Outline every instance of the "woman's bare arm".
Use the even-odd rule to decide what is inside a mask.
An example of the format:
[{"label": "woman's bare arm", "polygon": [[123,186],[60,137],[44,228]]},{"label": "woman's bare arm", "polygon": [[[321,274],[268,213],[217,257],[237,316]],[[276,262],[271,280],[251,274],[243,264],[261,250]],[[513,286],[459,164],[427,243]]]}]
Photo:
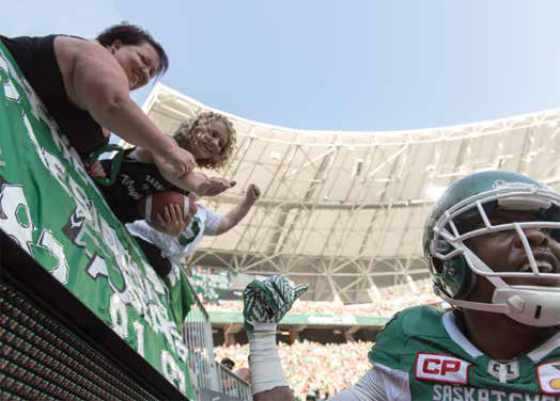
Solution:
[{"label": "woman's bare arm", "polygon": [[[236,183],[221,177],[209,177],[204,173],[197,171],[192,171],[182,177],[175,177],[166,173],[167,172],[159,170],[165,179],[177,187],[194,193],[200,196],[214,196],[234,186]],[[148,163],[154,163],[155,161],[153,153],[149,150],[138,146],[132,155],[139,160]]]},{"label": "woman's bare arm", "polygon": [[67,95],[76,106],[88,111],[101,126],[108,129],[131,143],[149,149],[153,152],[156,164],[162,164],[173,176],[179,176],[191,170],[194,166],[194,160],[191,154],[180,148],[171,137],[163,134],[130,97],[129,92],[129,82],[121,66],[105,48],[95,42],[65,37],[57,37],[55,41],[55,50],[62,74]]}]

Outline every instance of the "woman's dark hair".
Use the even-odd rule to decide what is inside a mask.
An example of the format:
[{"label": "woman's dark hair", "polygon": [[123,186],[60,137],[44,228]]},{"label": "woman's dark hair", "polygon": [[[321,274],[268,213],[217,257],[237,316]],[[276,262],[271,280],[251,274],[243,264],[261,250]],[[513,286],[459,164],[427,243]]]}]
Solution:
[{"label": "woman's dark hair", "polygon": [[158,75],[163,74],[169,68],[169,59],[163,47],[146,31],[138,26],[126,23],[122,23],[108,28],[99,34],[96,39],[102,46],[107,47],[111,46],[115,41],[119,40],[125,45],[140,45],[146,42],[150,44],[156,51],[160,60],[157,72]]}]

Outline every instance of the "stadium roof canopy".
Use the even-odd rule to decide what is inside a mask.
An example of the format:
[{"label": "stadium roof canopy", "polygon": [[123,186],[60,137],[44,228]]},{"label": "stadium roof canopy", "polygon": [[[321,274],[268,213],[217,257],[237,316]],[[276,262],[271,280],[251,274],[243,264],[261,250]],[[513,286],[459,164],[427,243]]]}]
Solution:
[{"label": "stadium roof canopy", "polygon": [[[328,300],[338,297],[347,304],[375,301],[379,287],[409,283],[414,290],[414,281],[428,277],[427,265],[422,257],[421,240],[424,221],[432,203],[449,183],[471,172],[487,169],[507,169],[530,175],[556,188],[560,181],[560,110],[552,110],[504,119],[459,126],[403,131],[380,132],[318,131],[290,129],[252,121],[219,111],[232,119],[238,133],[238,147],[230,163],[218,173],[233,177],[238,186],[222,195],[204,200],[210,207],[224,213],[239,202],[247,185],[254,182],[262,189],[262,196],[254,209],[235,229],[220,237],[208,237],[188,263],[213,268],[226,268],[245,273],[261,274],[284,273],[295,281],[310,283],[310,289],[305,297],[312,300]],[[210,108],[161,84],[156,84],[143,108],[165,133],[171,134],[182,121]]]}]

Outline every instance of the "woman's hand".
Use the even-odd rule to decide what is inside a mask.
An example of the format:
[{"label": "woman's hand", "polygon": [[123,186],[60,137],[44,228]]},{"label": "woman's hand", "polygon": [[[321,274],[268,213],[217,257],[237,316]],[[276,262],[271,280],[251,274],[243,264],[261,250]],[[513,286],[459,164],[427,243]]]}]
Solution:
[{"label": "woman's hand", "polygon": [[154,161],[162,175],[167,178],[171,178],[175,180],[179,179],[191,173],[191,172],[196,166],[196,162],[194,156],[189,152],[177,145],[165,152],[160,154],[152,152],[152,156]]},{"label": "woman's hand", "polygon": [[215,196],[235,186],[236,182],[220,177],[209,177],[205,182],[201,184],[198,193],[201,196]]},{"label": "woman's hand", "polygon": [[181,205],[177,204],[168,204],[165,208],[163,213],[159,213],[156,218],[157,221],[152,223],[152,226],[159,231],[175,237],[182,233],[192,218],[192,215],[184,215]]}]

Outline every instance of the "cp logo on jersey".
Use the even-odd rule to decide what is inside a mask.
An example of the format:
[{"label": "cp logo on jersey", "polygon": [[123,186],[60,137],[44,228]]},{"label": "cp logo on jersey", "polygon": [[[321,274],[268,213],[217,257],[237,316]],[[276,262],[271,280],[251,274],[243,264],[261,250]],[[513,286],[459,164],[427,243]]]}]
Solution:
[{"label": "cp logo on jersey", "polygon": [[560,394],[560,361],[553,362],[542,364],[537,367],[537,374],[539,382],[540,387],[543,392],[549,394]]},{"label": "cp logo on jersey", "polygon": [[416,360],[415,371],[416,378],[420,380],[457,384],[466,384],[468,381],[468,369],[470,363],[455,357],[439,354],[419,353]]}]

